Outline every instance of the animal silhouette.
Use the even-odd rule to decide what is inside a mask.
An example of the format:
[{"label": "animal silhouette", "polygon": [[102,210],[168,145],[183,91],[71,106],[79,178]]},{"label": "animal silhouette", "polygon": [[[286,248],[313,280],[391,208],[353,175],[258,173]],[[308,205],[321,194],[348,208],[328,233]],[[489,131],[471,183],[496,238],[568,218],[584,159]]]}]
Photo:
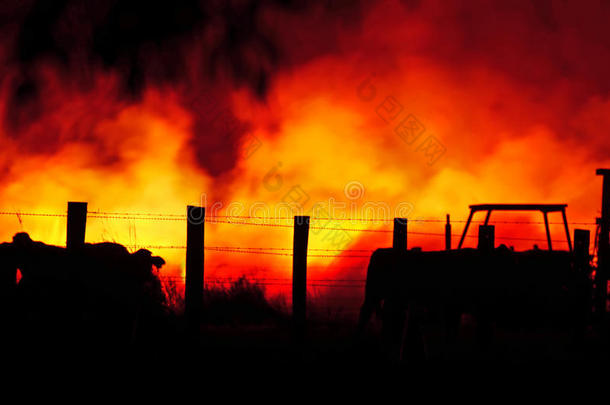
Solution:
[{"label": "animal silhouette", "polygon": [[[11,243],[0,244],[0,269],[4,302],[3,321],[13,333],[13,337],[19,344],[51,347],[77,347],[96,344],[107,347],[132,343],[136,339],[138,330],[153,322],[147,322],[163,313],[164,297],[159,279],[154,271],[165,264],[163,259],[144,249],[130,254],[125,247],[114,243],[85,244],[80,248],[71,250],[34,241],[25,233],[17,233]],[[17,269],[21,274],[21,279],[16,283]]]}]

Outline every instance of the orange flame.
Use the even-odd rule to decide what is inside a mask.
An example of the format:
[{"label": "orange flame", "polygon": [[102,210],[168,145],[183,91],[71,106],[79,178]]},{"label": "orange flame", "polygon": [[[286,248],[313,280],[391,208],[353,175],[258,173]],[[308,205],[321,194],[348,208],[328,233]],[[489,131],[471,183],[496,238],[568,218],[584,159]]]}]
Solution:
[{"label": "orange flame", "polygon": [[[94,216],[88,220],[87,241],[110,240],[132,246],[185,246],[185,220],[95,218],[94,212],[185,214],[185,204],[206,205],[210,215],[289,217],[266,226],[211,222],[206,225],[206,246],[281,248],[290,253],[292,234],[290,217],[297,213],[347,218],[408,216],[409,222],[409,245],[438,250],[444,246],[444,217],[447,212],[455,222],[466,219],[468,204],[492,202],[569,203],[568,218],[591,230],[600,205],[600,183],[593,170],[610,163],[601,146],[609,125],[610,105],[582,75],[570,80],[555,77],[556,67],[525,44],[506,36],[506,27],[499,27],[493,41],[532,62],[532,80],[523,79],[522,64],[510,65],[505,56],[478,37],[490,27],[471,27],[475,45],[466,47],[468,29],[458,28],[460,8],[428,1],[417,13],[393,0],[369,7],[359,27],[338,27],[336,49],[278,71],[263,101],[242,89],[191,78],[175,85],[149,85],[140,99],[127,101],[121,96],[116,75],[96,69],[87,89],[65,83],[51,63],[41,66],[43,110],[33,121],[14,126],[5,121],[0,135],[3,145],[0,157],[4,174],[0,196],[7,211],[34,212],[63,212],[67,201],[87,201]],[[373,249],[391,244],[391,233],[366,230],[391,231],[391,222],[313,220],[310,236],[311,278],[363,278],[367,258],[342,256],[341,249]],[[290,277],[290,256],[210,251],[205,255],[207,276],[237,276],[244,273],[281,278]],[[229,139],[235,156],[207,150],[206,133],[197,133],[198,114],[211,106],[186,104],[183,100],[210,89],[228,101],[229,116],[215,110],[207,123],[232,131],[236,124],[244,134]],[[61,245],[65,240],[65,218],[0,215],[1,237],[7,241],[16,231],[28,231],[34,239]],[[500,236],[545,239],[542,225],[497,224],[498,240],[523,249],[544,241],[501,240]],[[185,266],[183,249],[150,248],[168,260],[168,274],[180,274]],[[200,165],[201,152],[207,159],[236,162],[228,169],[215,174]],[[527,34],[540,39],[547,31],[526,19]],[[2,84],[2,108],[6,111],[11,84],[7,78]],[[506,214],[492,219],[538,221],[538,217]],[[558,33],[556,43],[572,56],[580,44],[568,45]],[[568,13],[561,8],[555,16],[566,25]],[[553,239],[564,239],[561,227],[553,226]],[[453,233],[460,233],[463,223],[453,222]],[[320,10],[303,19],[312,22]],[[344,256],[369,254],[343,252]],[[417,222],[423,218],[440,222]],[[357,229],[344,232],[337,228]]]}]

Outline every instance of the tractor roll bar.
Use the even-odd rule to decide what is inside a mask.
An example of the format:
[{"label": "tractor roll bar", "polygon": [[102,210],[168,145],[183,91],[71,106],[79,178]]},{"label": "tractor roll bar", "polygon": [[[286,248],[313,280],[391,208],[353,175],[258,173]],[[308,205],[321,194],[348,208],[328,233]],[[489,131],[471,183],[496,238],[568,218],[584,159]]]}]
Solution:
[{"label": "tractor roll bar", "polygon": [[572,252],[572,245],[567,221],[566,212],[567,204],[477,204],[475,205],[469,205],[470,213],[460,240],[458,247],[459,250],[461,248],[470,224],[474,213],[481,211],[487,211],[487,213],[484,225],[488,225],[492,210],[493,211],[538,211],[542,212],[544,219],[548,246],[549,250],[552,250],[552,246],[548,218],[548,213],[553,212],[561,212],[569,248]]}]

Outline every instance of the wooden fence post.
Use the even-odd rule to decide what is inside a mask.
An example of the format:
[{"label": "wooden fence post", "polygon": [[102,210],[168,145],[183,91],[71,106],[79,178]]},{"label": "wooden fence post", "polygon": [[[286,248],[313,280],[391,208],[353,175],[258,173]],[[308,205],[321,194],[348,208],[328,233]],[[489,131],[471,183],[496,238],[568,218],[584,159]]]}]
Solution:
[{"label": "wooden fence post", "polygon": [[445,235],[445,250],[451,250],[451,229],[450,216],[448,213],[446,216]]},{"label": "wooden fence post", "polygon": [[67,227],[66,247],[71,250],[72,249],[78,248],[83,246],[85,242],[86,222],[87,216],[87,202],[68,202]]},{"label": "wooden fence post", "polygon": [[393,248],[396,249],[407,250],[407,228],[408,222],[407,218],[394,218],[393,241]]},{"label": "wooden fence post", "polygon": [[595,280],[596,290],[596,310],[598,314],[606,314],[608,281],[610,278],[610,169],[597,169],[596,174],[603,176],[601,217],[596,220],[599,227],[599,235],[597,239],[598,244],[597,249],[597,267]]},{"label": "wooden fence post", "polygon": [[574,231],[574,252],[575,262],[578,269],[584,269],[588,265],[589,261],[590,230],[576,229]]},{"label": "wooden fence post", "polygon": [[292,300],[294,330],[295,338],[299,341],[304,341],[306,330],[306,306],[307,284],[307,259],[308,239],[310,216],[294,216],[293,262]]},{"label": "wooden fence post", "polygon": [[479,225],[478,244],[478,249],[484,251],[492,251],[495,246],[495,227],[492,225]]},{"label": "wooden fence post", "polygon": [[198,343],[201,321],[203,302],[204,274],[204,237],[205,207],[187,206],[187,239],[186,262],[185,299],[185,312],[187,333],[192,340]]},{"label": "wooden fence post", "polygon": [[590,234],[589,230],[575,229],[573,238],[574,244],[574,248],[572,252],[574,260],[573,272],[568,292],[570,299],[570,312],[572,316],[571,324],[574,329],[573,335],[574,343],[583,344],[587,325],[587,321],[592,308],[592,291],[590,281],[590,256],[589,252],[590,238]]}]

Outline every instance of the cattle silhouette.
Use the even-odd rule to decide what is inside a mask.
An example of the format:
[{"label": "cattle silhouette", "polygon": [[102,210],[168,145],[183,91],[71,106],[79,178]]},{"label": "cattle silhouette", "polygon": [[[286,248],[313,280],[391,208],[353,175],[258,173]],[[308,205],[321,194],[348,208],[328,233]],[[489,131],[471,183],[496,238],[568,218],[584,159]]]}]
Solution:
[{"label": "cattle silhouette", "polygon": [[[165,264],[163,259],[143,249],[131,254],[124,246],[113,243],[85,244],[77,249],[71,250],[34,241],[25,233],[17,233],[12,242],[0,244],[0,267],[3,295],[3,322],[12,330],[11,337],[16,343],[26,347],[106,347],[128,345],[137,341],[142,331],[156,324],[164,312],[164,297],[159,279],[155,271]],[[16,283],[17,270],[22,276]]]}]

